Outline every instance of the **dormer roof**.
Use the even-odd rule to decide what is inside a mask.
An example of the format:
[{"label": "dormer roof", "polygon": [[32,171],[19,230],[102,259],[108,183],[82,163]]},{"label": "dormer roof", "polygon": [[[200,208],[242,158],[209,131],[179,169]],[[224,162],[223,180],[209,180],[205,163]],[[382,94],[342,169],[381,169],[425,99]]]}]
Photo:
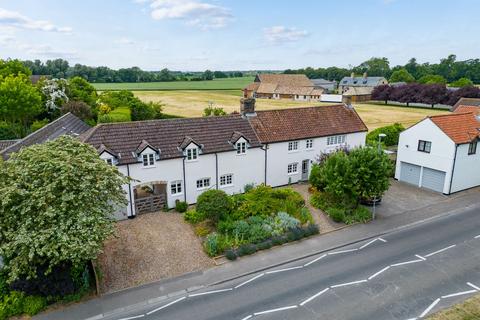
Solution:
[{"label": "dormer roof", "polygon": [[111,155],[116,158],[118,158],[118,154],[114,152],[109,148],[102,143],[97,150],[97,151],[100,155],[105,152]]},{"label": "dormer roof", "polygon": [[189,145],[193,143],[194,144],[199,148],[202,149],[203,146],[199,143],[195,141],[192,137],[188,136],[185,136],[181,143],[180,142],[179,149],[181,150],[185,150]]},{"label": "dormer roof", "polygon": [[235,144],[240,138],[244,138],[248,143],[250,142],[248,138],[246,138],[244,134],[238,131],[234,131],[229,141],[233,144]]},{"label": "dormer roof", "polygon": [[142,140],[140,144],[138,146],[135,152],[138,154],[142,153],[145,149],[149,148],[153,150],[157,153],[160,151],[146,140]]}]

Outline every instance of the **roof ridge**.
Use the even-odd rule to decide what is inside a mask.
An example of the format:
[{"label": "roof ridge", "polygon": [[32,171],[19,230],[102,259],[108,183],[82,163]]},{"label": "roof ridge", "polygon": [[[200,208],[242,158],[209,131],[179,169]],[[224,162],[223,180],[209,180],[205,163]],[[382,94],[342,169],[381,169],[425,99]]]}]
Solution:
[{"label": "roof ridge", "polygon": [[261,113],[277,111],[300,110],[298,109],[309,109],[324,108],[329,107],[346,106],[342,103],[338,103],[338,104],[327,105],[323,106],[322,105],[314,106],[308,106],[289,108],[279,109],[261,110],[256,110],[256,113]]}]

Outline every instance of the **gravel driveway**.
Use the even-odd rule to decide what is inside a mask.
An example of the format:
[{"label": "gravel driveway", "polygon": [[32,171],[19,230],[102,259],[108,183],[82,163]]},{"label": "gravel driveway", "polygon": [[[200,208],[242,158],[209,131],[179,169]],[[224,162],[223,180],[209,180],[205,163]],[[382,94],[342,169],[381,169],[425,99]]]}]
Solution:
[{"label": "gravel driveway", "polygon": [[101,293],[108,293],[134,286],[140,285],[190,272],[201,270],[214,266],[214,262],[203,251],[200,239],[195,235],[191,226],[184,222],[182,215],[175,213],[167,213],[162,212],[140,215],[134,219],[117,222],[117,236],[106,242],[104,252],[97,260],[102,272],[101,285]]}]

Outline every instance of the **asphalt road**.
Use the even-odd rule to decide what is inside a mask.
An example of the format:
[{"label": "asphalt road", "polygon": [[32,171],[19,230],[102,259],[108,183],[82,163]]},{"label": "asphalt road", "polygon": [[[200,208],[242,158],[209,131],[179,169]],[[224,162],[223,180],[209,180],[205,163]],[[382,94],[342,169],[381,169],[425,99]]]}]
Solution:
[{"label": "asphalt road", "polygon": [[355,245],[310,258],[227,283],[176,297],[108,319],[141,319],[150,320],[157,319],[194,320],[208,319],[215,320],[236,319],[240,320],[319,319],[419,319],[480,292],[480,211],[470,210],[457,215],[441,218]]}]

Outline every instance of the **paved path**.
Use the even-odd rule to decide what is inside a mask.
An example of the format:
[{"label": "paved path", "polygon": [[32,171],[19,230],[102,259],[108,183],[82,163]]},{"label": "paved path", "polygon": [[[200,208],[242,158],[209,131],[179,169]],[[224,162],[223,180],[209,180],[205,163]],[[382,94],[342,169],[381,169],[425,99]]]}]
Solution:
[{"label": "paved path", "polygon": [[147,320],[174,319],[218,320],[231,319],[299,319],[393,319],[404,320],[424,317],[440,308],[480,292],[480,210],[475,209],[382,236],[337,250],[330,251],[280,267],[269,269],[253,275],[190,293],[182,293],[155,304],[139,308],[106,319],[116,320],[135,317]]}]

